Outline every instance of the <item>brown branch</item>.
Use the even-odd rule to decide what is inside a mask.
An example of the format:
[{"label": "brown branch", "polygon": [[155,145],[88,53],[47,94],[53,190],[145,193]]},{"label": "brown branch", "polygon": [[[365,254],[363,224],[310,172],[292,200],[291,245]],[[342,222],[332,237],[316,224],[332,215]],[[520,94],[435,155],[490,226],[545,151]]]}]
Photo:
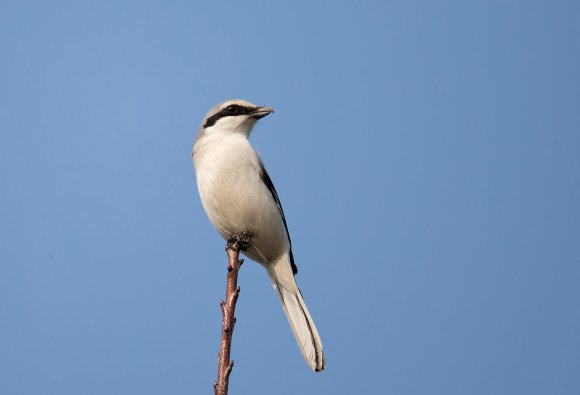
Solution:
[{"label": "brown branch", "polygon": [[222,323],[221,344],[220,351],[218,355],[218,378],[213,384],[215,395],[228,395],[229,377],[235,362],[230,360],[231,345],[235,321],[235,309],[240,289],[237,283],[239,269],[243,262],[239,257],[240,250],[247,250],[251,234],[247,233],[242,233],[227,239],[226,250],[228,257],[228,263],[226,285],[226,299],[220,301],[222,313]]}]

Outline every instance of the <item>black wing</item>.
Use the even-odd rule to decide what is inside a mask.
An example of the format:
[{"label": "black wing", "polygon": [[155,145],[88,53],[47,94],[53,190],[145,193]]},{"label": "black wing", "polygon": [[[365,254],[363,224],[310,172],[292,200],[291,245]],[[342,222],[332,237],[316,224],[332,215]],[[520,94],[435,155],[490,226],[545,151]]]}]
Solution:
[{"label": "black wing", "polygon": [[270,177],[267,172],[262,161],[260,159],[260,175],[262,180],[267,187],[277,205],[284,224],[288,239],[290,243],[290,261],[292,269],[294,276],[298,271],[297,266],[295,265],[292,251],[291,246],[291,241],[285,217],[281,203],[279,197]]}]

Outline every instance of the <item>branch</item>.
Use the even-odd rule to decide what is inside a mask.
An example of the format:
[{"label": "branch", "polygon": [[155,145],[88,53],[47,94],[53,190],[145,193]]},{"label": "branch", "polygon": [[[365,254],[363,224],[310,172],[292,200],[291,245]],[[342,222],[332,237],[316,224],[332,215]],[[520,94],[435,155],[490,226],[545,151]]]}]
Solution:
[{"label": "branch", "polygon": [[237,283],[239,269],[243,262],[239,257],[240,250],[245,251],[249,246],[249,242],[252,235],[247,232],[243,232],[227,239],[226,250],[228,257],[228,263],[226,285],[226,299],[220,301],[222,313],[222,321],[221,344],[220,351],[218,355],[218,378],[213,384],[215,395],[228,395],[229,377],[235,362],[230,360],[231,345],[235,321],[235,309],[240,289]]}]

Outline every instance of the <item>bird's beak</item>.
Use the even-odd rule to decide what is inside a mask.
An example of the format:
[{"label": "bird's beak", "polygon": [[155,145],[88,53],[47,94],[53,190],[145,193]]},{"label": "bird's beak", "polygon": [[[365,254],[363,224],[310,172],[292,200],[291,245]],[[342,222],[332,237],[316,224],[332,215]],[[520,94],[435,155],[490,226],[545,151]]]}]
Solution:
[{"label": "bird's beak", "polygon": [[256,119],[260,119],[268,115],[274,111],[271,107],[256,107],[255,109],[251,110],[248,114],[251,118]]}]

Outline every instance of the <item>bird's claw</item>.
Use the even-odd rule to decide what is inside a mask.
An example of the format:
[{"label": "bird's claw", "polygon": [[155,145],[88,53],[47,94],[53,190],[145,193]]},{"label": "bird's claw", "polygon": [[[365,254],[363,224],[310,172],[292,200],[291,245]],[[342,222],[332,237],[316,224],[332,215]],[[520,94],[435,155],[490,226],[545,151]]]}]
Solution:
[{"label": "bird's claw", "polygon": [[253,236],[252,232],[243,231],[231,236],[227,238],[227,248],[238,249],[242,251],[246,251],[250,246],[250,241]]}]

